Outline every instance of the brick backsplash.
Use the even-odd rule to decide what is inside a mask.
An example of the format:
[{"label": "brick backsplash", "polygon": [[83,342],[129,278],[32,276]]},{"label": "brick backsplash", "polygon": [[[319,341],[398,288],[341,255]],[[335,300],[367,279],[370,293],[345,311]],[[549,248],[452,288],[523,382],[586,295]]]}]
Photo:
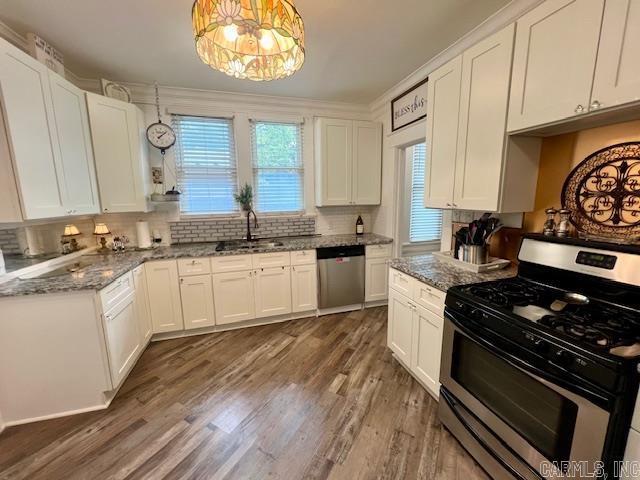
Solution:
[{"label": "brick backsplash", "polygon": [[[190,243],[240,239],[246,237],[246,218],[226,218],[224,219],[195,219],[169,223],[171,235],[171,243]],[[265,238],[289,236],[311,235],[316,233],[316,219],[312,216],[298,216],[294,217],[265,217],[259,218],[259,228],[254,230],[252,222],[252,233],[259,237]]]},{"label": "brick backsplash", "polygon": [[20,253],[20,249],[17,237],[17,229],[9,229],[5,230],[0,230],[0,250],[2,250],[3,254],[11,254]]}]

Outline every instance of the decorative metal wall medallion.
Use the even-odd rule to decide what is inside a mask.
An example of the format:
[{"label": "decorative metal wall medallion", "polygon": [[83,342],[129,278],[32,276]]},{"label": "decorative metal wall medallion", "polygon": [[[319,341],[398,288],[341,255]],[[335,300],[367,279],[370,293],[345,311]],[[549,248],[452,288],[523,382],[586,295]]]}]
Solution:
[{"label": "decorative metal wall medallion", "polygon": [[572,211],[571,220],[579,232],[594,237],[628,241],[637,241],[640,237],[640,142],[628,142],[607,147],[590,155],[573,170],[565,182],[562,194],[562,206]]}]

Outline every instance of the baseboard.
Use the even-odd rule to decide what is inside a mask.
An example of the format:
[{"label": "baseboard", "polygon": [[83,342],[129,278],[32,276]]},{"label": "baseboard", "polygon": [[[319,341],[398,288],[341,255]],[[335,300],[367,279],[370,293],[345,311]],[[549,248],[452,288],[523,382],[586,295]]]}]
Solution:
[{"label": "baseboard", "polygon": [[198,329],[164,333],[154,334],[151,340],[153,342],[210,334],[268,325],[307,318],[317,317],[319,313],[315,310],[311,311],[272,317],[261,319],[256,319],[232,324],[211,326]]},{"label": "baseboard", "polygon": [[43,421],[85,413],[107,409],[112,401],[108,401],[103,405],[101,405],[74,410],[62,412],[54,414],[37,417],[29,418],[13,421],[8,421],[4,423],[0,432],[6,428],[25,424],[30,423]]}]

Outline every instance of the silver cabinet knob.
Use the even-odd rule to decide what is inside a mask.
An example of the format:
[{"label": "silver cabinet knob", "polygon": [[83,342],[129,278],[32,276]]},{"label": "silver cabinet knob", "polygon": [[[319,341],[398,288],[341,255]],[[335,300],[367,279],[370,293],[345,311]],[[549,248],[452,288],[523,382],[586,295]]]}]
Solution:
[{"label": "silver cabinet knob", "polygon": [[580,114],[584,112],[584,110],[585,110],[583,105],[579,104],[575,109],[574,111],[576,114]]},{"label": "silver cabinet knob", "polygon": [[590,108],[590,110],[596,110],[600,108],[601,108],[602,104],[599,101],[595,100],[591,103]]}]

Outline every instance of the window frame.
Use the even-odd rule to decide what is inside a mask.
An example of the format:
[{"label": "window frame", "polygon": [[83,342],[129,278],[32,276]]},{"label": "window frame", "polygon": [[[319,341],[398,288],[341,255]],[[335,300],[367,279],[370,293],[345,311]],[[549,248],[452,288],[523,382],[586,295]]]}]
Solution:
[{"label": "window frame", "polygon": [[[195,118],[202,118],[208,120],[217,120],[229,123],[229,132],[231,143],[230,154],[235,165],[233,176],[233,191],[232,195],[238,192],[240,181],[241,169],[238,152],[237,133],[236,129],[237,127],[234,116],[207,114],[181,113],[171,113],[171,123],[176,133],[176,144],[172,150],[174,162],[175,181],[178,189],[182,189],[183,181],[180,174],[183,169],[180,163],[179,159],[183,157],[182,152],[178,151],[182,143],[180,130],[176,124],[176,117]],[[183,199],[181,198],[179,202],[179,210],[180,220],[213,218],[217,219],[232,218],[236,218],[242,214],[238,205],[232,197],[232,202],[235,208],[227,212],[201,212],[187,211],[183,210]],[[165,182],[167,177],[166,166],[167,163],[165,159]]]},{"label": "window frame", "polygon": [[[256,212],[264,216],[294,216],[305,215],[307,208],[306,176],[305,141],[305,120],[249,119],[249,159],[251,175],[251,183],[254,189],[254,204]],[[258,157],[256,135],[256,129],[259,124],[265,124],[291,126],[297,127],[298,159],[298,167],[261,167],[257,165]],[[266,211],[260,210],[258,206],[260,194],[258,184],[258,178],[260,171],[296,171],[298,175],[298,179],[300,187],[299,209],[293,210],[274,210]]]}]

